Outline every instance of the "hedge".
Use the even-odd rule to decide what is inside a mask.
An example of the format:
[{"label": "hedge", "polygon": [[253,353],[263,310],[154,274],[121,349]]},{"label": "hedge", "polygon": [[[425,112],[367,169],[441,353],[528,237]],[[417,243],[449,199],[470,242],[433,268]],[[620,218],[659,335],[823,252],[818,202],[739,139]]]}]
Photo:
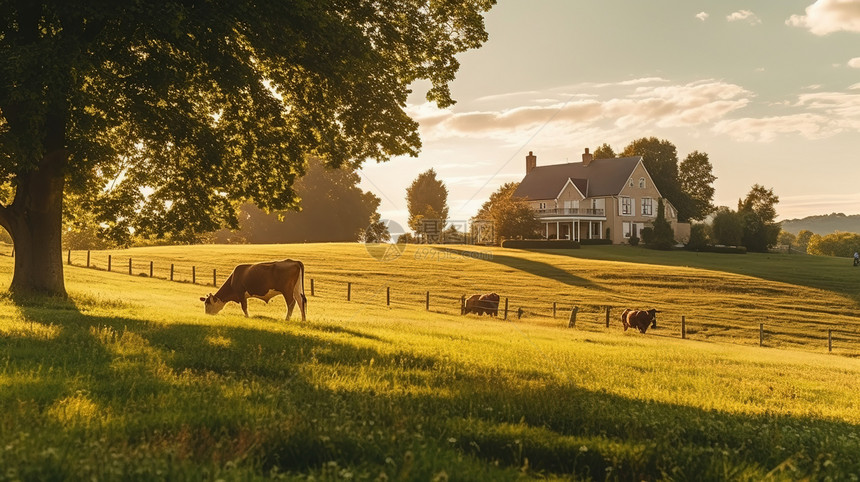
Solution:
[{"label": "hedge", "polygon": [[527,249],[576,249],[580,248],[580,242],[569,240],[542,240],[506,240],[502,241],[501,246],[504,248]]}]

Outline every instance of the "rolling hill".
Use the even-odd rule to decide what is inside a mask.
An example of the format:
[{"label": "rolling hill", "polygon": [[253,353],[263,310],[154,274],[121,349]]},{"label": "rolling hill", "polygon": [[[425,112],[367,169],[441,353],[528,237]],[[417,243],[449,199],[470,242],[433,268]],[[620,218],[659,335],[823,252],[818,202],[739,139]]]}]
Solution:
[{"label": "rolling hill", "polygon": [[782,221],[782,229],[797,235],[801,230],[807,230],[823,236],[838,231],[845,232],[860,233],[860,214],[852,215],[847,215],[840,213],[834,213],[826,215],[812,216],[799,219],[791,219]]},{"label": "rolling hill", "polygon": [[[495,248],[410,246],[398,257],[380,261],[359,244],[163,247],[92,253],[88,270],[84,252],[73,252],[66,274],[70,300],[0,297],[0,464],[11,479],[239,479],[279,477],[294,479],[508,480],[532,478],[751,480],[844,477],[860,472],[860,396],[855,388],[860,369],[859,271],[833,258],[778,255],[724,255],[650,251],[621,245],[559,252],[532,252]],[[217,316],[205,316],[199,299],[237,263],[288,258],[305,262],[310,322],[284,321],[284,302],[249,302],[250,319],[233,303]],[[508,321],[458,314],[462,294],[496,291],[509,301]],[[623,331],[616,317],[622,307],[658,307],[658,328],[645,335]],[[0,287],[9,283],[12,262],[0,255]],[[572,306],[580,307],[574,328],[566,328]],[[833,353],[827,352],[826,330],[834,330]],[[680,316],[687,322],[687,340],[680,337]],[[765,324],[764,347],[759,347],[759,324]],[[610,307],[610,327],[605,326],[606,307]]]}]

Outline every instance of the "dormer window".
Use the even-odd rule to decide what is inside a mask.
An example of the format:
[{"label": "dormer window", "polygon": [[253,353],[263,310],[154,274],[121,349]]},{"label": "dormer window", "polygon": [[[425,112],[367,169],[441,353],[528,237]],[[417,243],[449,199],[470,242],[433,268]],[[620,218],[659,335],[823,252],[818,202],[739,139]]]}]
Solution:
[{"label": "dormer window", "polygon": [[639,188],[640,188],[644,189],[646,186],[645,178],[643,177],[639,179]]},{"label": "dormer window", "polygon": [[629,187],[634,187],[634,182],[632,178],[630,178],[629,181]]}]

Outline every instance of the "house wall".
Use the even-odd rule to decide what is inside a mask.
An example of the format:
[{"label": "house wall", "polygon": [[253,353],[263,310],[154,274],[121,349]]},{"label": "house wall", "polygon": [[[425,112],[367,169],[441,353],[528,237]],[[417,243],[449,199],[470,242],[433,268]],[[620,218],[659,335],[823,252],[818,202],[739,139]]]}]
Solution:
[{"label": "house wall", "polygon": [[[566,208],[565,201],[581,201],[585,199],[579,191],[573,184],[569,182],[565,187],[560,194],[557,199],[557,203],[559,208]],[[581,202],[579,207],[583,207]]]},{"label": "house wall", "polygon": [[[650,226],[656,218],[657,214],[658,201],[661,196],[659,191],[641,161],[636,167],[618,196],[610,198],[612,206],[607,201],[607,224],[610,228],[610,237],[615,244],[628,242],[630,236],[625,236],[625,223],[630,223],[630,233],[641,237],[640,232],[642,228]],[[673,206],[664,199],[664,212],[668,220],[675,230],[677,240],[677,214]],[[631,210],[628,214],[623,212],[624,197],[630,199],[630,206]],[[644,205],[643,199],[650,199],[650,213],[647,211],[643,212]]]}]

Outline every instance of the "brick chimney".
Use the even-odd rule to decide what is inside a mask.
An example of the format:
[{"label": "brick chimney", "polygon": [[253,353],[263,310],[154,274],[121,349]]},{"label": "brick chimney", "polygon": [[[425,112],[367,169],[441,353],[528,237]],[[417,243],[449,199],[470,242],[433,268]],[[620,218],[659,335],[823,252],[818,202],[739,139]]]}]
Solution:
[{"label": "brick chimney", "polygon": [[583,154],[582,155],[582,161],[584,166],[587,167],[593,160],[593,155],[589,152],[589,148],[585,148],[585,150]]},{"label": "brick chimney", "polygon": [[536,166],[536,157],[531,150],[529,153],[526,157],[526,174],[530,173]]}]

